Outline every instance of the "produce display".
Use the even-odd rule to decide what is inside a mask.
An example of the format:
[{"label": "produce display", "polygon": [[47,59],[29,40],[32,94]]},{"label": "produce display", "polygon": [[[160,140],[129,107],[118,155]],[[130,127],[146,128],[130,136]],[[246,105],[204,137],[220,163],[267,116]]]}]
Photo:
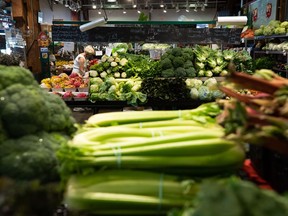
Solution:
[{"label": "produce display", "polygon": [[272,20],[267,24],[269,25],[261,25],[260,28],[255,30],[254,32],[255,36],[259,36],[262,35],[266,36],[277,35],[286,35],[284,34],[288,33],[288,21],[285,21],[281,22],[278,20]]},{"label": "produce display", "polygon": [[141,79],[137,78],[123,79],[116,79],[112,77],[107,77],[102,79],[99,77],[90,77],[90,86],[89,90],[90,94],[89,97],[90,101],[94,102],[99,101],[126,101],[128,104],[136,106],[136,105],[145,103],[147,96],[139,91],[141,87]]},{"label": "produce display", "polygon": [[288,42],[286,41],[279,43],[270,42],[265,44],[266,45],[262,47],[262,50],[266,50],[279,51],[284,51],[288,50]]}]

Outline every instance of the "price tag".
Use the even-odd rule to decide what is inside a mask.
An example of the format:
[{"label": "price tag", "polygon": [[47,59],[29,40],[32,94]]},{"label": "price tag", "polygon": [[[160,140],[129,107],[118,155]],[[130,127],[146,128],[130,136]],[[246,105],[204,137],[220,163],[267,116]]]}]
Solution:
[{"label": "price tag", "polygon": [[96,56],[102,56],[103,54],[103,52],[101,51],[96,51]]}]

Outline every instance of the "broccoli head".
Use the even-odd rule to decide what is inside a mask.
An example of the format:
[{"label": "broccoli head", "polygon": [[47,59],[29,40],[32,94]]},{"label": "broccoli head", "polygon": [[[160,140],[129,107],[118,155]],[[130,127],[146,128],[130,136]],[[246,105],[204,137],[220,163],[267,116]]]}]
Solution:
[{"label": "broccoli head", "polygon": [[171,51],[171,53],[174,57],[178,57],[182,56],[182,49],[179,47],[175,47],[177,48],[173,48]]},{"label": "broccoli head", "polygon": [[186,71],[183,67],[178,67],[175,71],[175,76],[178,77],[186,77],[187,76]]},{"label": "broccoli head", "polygon": [[71,111],[66,105],[64,101],[57,95],[50,94],[38,86],[26,86],[22,84],[14,84],[1,91],[0,92],[0,111],[1,115],[0,117],[3,125],[9,137],[13,137],[13,138],[35,133],[42,130],[49,131],[66,131],[70,134],[76,130],[74,126],[74,119],[72,118]]},{"label": "broccoli head", "polygon": [[38,84],[34,78],[33,74],[28,70],[24,68],[16,66],[8,66],[0,65],[0,72],[1,70],[0,77],[0,81],[1,79],[0,86],[0,91],[13,84],[18,83],[25,85],[30,85],[37,86]]},{"label": "broccoli head", "polygon": [[181,57],[175,57],[173,60],[173,64],[174,68],[183,67],[184,63],[184,59]]},{"label": "broccoli head", "polygon": [[37,179],[43,181],[52,181],[59,179],[58,172],[58,161],[55,153],[61,145],[68,141],[67,139],[61,135],[56,133],[50,133],[43,132],[35,134],[23,136],[23,137],[15,139],[8,139],[0,144],[0,171],[1,175],[15,179],[22,180],[30,180]]},{"label": "broccoli head", "polygon": [[184,63],[183,67],[186,69],[193,67],[194,67],[192,61],[188,60]]},{"label": "broccoli head", "polygon": [[161,73],[161,76],[166,78],[170,77],[174,77],[175,75],[175,74],[174,70],[170,68],[170,69],[163,70]]},{"label": "broccoli head", "polygon": [[174,67],[173,66],[171,60],[169,58],[166,58],[162,59],[159,63],[159,67],[163,70],[169,69]]},{"label": "broccoli head", "polygon": [[196,77],[197,73],[195,69],[196,68],[191,67],[186,69],[185,68],[186,74],[186,76],[190,78]]}]

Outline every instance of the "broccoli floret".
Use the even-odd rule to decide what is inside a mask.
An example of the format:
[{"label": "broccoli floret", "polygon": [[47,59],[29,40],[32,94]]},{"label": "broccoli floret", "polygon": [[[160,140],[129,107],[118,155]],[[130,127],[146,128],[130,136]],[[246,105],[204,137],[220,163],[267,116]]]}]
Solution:
[{"label": "broccoli floret", "polygon": [[20,83],[24,85],[29,85],[38,86],[38,84],[34,78],[33,74],[28,70],[24,68],[16,66],[8,66],[0,65],[0,87],[0,91],[11,85],[15,84],[16,83]]},{"label": "broccoli floret", "polygon": [[174,56],[173,63],[174,68],[183,67],[184,63],[184,59],[181,57],[175,57]]},{"label": "broccoli floret", "polygon": [[175,57],[180,57],[182,54],[182,49],[179,47],[174,48],[172,49],[172,53],[171,54]]},{"label": "broccoli floret", "polygon": [[184,61],[188,61],[189,60],[190,61],[194,59],[190,56],[191,55],[187,53],[183,53],[182,56],[182,57]]},{"label": "broccoli floret", "polygon": [[[101,64],[104,70],[106,70],[111,67],[110,66],[111,63],[107,61]],[[102,69],[102,71],[103,71],[103,70]]]},{"label": "broccoli floret", "polygon": [[76,130],[75,124],[76,122],[72,115],[72,113],[69,107],[67,107],[65,103],[59,96],[52,94],[46,93],[48,92],[43,91],[43,93],[41,96],[45,101],[44,106],[46,110],[45,113],[46,111],[44,126],[46,130],[47,131],[51,132],[55,131],[59,132],[63,132],[68,135],[72,135]]},{"label": "broccoli floret", "polygon": [[28,134],[32,134],[42,130],[51,131],[66,131],[70,134],[75,130],[74,126],[75,120],[72,118],[71,111],[66,105],[64,101],[57,95],[50,94],[44,90],[40,89],[40,87],[29,86],[25,86],[21,84],[14,84],[1,91],[0,92],[0,98],[4,98],[4,100],[0,100],[0,111],[1,115],[0,117],[9,137],[19,137]]},{"label": "broccoli floret", "polygon": [[191,67],[184,70],[186,71],[186,76],[191,78],[196,77],[196,73],[197,75],[195,68]]},{"label": "broccoli floret", "polygon": [[175,71],[175,76],[178,77],[186,77],[187,76],[186,71],[183,67],[178,67]]},{"label": "broccoli floret", "polygon": [[161,60],[159,64],[159,67],[163,69],[161,70],[165,70],[168,69],[173,68],[173,66],[171,60],[168,58],[164,58],[166,59]]},{"label": "broccoli floret", "polygon": [[35,134],[31,135],[27,135],[17,139],[9,139],[0,144],[0,171],[1,175],[20,180],[30,180],[37,179],[43,181],[50,181],[59,179],[57,172],[58,166],[58,161],[55,153],[61,144],[67,142],[66,138],[56,133],[50,133],[42,132]]},{"label": "broccoli floret", "polygon": [[174,77],[175,75],[174,70],[170,68],[170,69],[163,70],[161,73],[161,76],[166,78],[170,77]]},{"label": "broccoli floret", "polygon": [[192,61],[188,60],[184,63],[183,67],[186,69],[193,67],[193,65]]},{"label": "broccoli floret", "polygon": [[186,47],[182,49],[182,52],[188,54],[189,54],[189,55],[192,59],[194,55],[194,52],[192,48]]}]

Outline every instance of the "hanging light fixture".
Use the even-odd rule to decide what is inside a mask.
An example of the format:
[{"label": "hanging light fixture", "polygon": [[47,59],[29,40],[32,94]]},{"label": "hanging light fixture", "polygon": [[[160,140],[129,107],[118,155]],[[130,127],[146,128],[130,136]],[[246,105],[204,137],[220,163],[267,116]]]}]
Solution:
[{"label": "hanging light fixture", "polygon": [[177,4],[175,9],[177,14],[178,13],[180,12],[179,5],[180,4]]},{"label": "hanging light fixture", "polygon": [[102,14],[102,13],[100,9],[98,11],[99,16],[100,15]]},{"label": "hanging light fixture", "polygon": [[160,7],[163,8],[164,6],[163,0],[162,0],[160,4]]},{"label": "hanging light fixture", "polygon": [[65,2],[65,7],[69,7],[69,1],[67,0]]},{"label": "hanging light fixture", "polygon": [[126,14],[127,13],[124,7],[123,9],[123,14]]},{"label": "hanging light fixture", "polygon": [[165,4],[163,11],[163,13],[167,13],[167,6]]},{"label": "hanging light fixture", "polygon": [[189,8],[189,4],[188,0],[186,2],[186,12],[189,13],[190,12]]},{"label": "hanging light fixture", "polygon": [[137,10],[138,15],[139,14],[141,13],[141,9],[139,7]]},{"label": "hanging light fixture", "polygon": [[135,0],[133,0],[133,8],[137,8],[137,1]]},{"label": "hanging light fixture", "polygon": [[92,7],[94,9],[98,8],[97,7],[97,6],[93,0]]},{"label": "hanging light fixture", "polygon": [[205,11],[205,4],[203,3],[202,2],[201,11]]}]

